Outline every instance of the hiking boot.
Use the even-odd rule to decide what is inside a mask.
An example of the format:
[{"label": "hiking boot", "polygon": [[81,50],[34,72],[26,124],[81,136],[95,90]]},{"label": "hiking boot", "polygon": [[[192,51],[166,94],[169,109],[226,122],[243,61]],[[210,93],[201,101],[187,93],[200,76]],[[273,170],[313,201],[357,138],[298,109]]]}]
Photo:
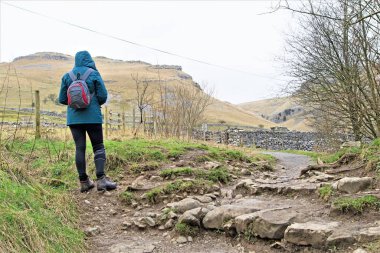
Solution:
[{"label": "hiking boot", "polygon": [[117,188],[117,184],[105,176],[103,176],[97,180],[97,190],[100,191],[113,190]]},{"label": "hiking boot", "polygon": [[84,181],[80,181],[81,189],[79,190],[83,193],[84,192],[86,192],[92,189],[92,187],[93,189],[95,185],[93,181],[91,181],[88,177],[88,179]]}]

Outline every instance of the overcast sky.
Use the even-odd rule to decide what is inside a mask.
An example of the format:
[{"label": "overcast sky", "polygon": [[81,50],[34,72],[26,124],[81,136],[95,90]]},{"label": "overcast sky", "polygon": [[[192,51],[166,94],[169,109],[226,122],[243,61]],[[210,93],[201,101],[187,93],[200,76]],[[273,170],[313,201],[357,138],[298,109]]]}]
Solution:
[{"label": "overcast sky", "polygon": [[[258,14],[270,11],[272,6],[276,1],[267,0],[251,1],[108,1],[8,1],[1,0],[1,29],[1,61],[10,61],[19,56],[44,51],[51,51],[73,55],[80,50],[87,50],[93,55],[125,60],[140,60],[155,64],[172,64],[181,65],[184,71],[193,76],[194,80],[199,83],[205,82],[215,88],[217,98],[234,103],[247,102],[277,96],[286,83],[284,73],[284,65],[275,59],[284,55],[285,35],[295,23],[290,13],[284,11],[263,15]],[[142,48],[86,31],[49,19],[8,6],[4,2],[15,5],[97,31],[142,44],[199,60],[251,73],[251,74],[214,67]]]}]

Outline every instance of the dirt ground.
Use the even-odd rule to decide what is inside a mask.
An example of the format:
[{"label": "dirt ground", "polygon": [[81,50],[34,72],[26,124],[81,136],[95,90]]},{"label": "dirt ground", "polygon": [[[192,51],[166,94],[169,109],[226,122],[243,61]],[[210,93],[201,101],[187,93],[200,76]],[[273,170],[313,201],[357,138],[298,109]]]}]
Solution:
[{"label": "dirt ground", "polygon": [[[134,227],[125,228],[123,224],[128,218],[137,216],[143,213],[157,213],[165,205],[161,204],[156,205],[144,204],[137,208],[127,205],[120,200],[119,194],[127,189],[138,175],[126,174],[120,182],[117,190],[112,192],[97,192],[95,189],[88,193],[82,194],[76,193],[74,194],[80,208],[81,227],[85,230],[96,227],[96,231],[87,237],[88,252],[98,253],[102,252],[121,253],[125,252],[132,253],[191,253],[236,253],[309,252],[313,253],[324,252],[350,252],[358,246],[348,247],[342,250],[320,250],[307,247],[301,247],[288,244],[282,241],[266,240],[255,238],[251,238],[241,235],[231,237],[224,232],[201,229],[196,235],[191,237],[191,242],[183,243],[177,243],[178,234],[173,230],[160,230],[156,227],[141,229]],[[315,194],[306,194],[302,191],[285,194],[278,194],[269,190],[257,196],[244,196],[250,198],[260,199],[287,204],[297,207],[310,217],[326,221],[331,220],[339,220],[344,224],[349,223],[353,226],[359,226],[363,223],[369,223],[374,220],[380,220],[380,214],[372,212],[360,216],[354,215],[342,215],[334,216],[330,214],[330,206]],[[267,173],[267,177],[271,177],[274,185],[298,186],[300,182],[299,177],[300,171],[313,162],[307,157],[302,155],[268,152],[279,160],[274,171]],[[202,155],[202,152],[190,151],[188,153],[164,166],[167,167],[174,167],[181,163],[186,166],[197,165],[193,162],[195,156]],[[258,179],[258,174],[253,173],[252,175],[237,177],[227,185],[223,185],[221,190],[230,188],[242,179]],[[222,196],[218,199],[218,203],[232,203],[233,199],[226,198]],[[158,171],[148,171],[154,176]],[[266,173],[258,172],[261,176]]]}]

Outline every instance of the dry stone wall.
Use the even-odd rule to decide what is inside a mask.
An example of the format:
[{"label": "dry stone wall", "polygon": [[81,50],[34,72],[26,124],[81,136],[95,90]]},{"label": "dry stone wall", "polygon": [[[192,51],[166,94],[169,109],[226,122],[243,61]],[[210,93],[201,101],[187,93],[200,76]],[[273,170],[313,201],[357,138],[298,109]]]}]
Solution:
[{"label": "dry stone wall", "polygon": [[[316,150],[327,150],[331,149],[332,140],[321,137],[318,133],[309,132],[287,131],[276,131],[263,129],[257,130],[244,130],[235,128],[233,129],[228,129],[225,131],[194,131],[194,138],[204,140],[227,144],[229,145],[240,146],[254,147],[272,150],[305,150],[309,151]],[[338,145],[348,141],[353,141],[353,137],[348,135],[341,135],[334,138],[334,143]]]}]

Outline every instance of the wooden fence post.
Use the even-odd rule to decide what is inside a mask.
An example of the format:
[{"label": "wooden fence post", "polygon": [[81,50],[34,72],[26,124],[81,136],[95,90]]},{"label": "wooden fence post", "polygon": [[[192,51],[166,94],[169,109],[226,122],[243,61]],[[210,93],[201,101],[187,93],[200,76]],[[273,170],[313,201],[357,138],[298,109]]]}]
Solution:
[{"label": "wooden fence post", "polygon": [[108,137],[108,108],[109,107],[105,106],[105,139],[109,138]]},{"label": "wooden fence post", "polygon": [[121,122],[122,124],[121,119],[121,114],[119,113],[117,113],[117,123],[118,123],[117,127],[119,131],[121,128]]},{"label": "wooden fence post", "polygon": [[125,134],[126,126],[126,120],[125,113],[125,109],[123,106],[122,115],[122,121],[123,131]]},{"label": "wooden fence post", "polygon": [[132,115],[132,126],[133,132],[135,129],[135,125],[136,115],[135,108],[133,108]]},{"label": "wooden fence post", "polygon": [[39,90],[36,90],[35,93],[35,138],[37,139],[41,138],[41,134],[40,117],[41,116],[40,111],[40,97]]}]

